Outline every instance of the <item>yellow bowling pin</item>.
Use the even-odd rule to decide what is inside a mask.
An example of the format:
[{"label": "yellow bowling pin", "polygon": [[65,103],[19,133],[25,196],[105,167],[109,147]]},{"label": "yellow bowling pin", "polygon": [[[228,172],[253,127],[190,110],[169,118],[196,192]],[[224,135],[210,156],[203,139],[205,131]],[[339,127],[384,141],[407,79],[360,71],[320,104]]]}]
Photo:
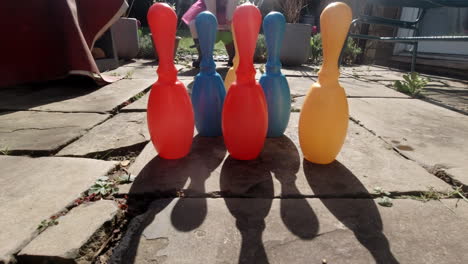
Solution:
[{"label": "yellow bowling pin", "polygon": [[236,73],[239,63],[238,50],[235,36],[234,31],[234,25],[232,25],[231,30],[233,33],[233,38],[235,49],[235,56],[233,60],[233,65],[228,71],[227,75],[226,75],[224,83],[226,91],[230,90],[229,89],[229,88],[234,81],[236,81]]},{"label": "yellow bowling pin", "polygon": [[347,35],[352,19],[352,12],[349,6],[340,2],[336,2],[328,5],[322,13],[320,19],[323,48],[323,64],[321,69],[318,74],[318,82],[312,85],[311,89],[307,93],[305,101],[301,111],[299,123],[299,135],[300,145],[305,158],[311,162],[319,164],[328,164],[334,161],[340,150],[346,137],[349,117],[347,98],[344,90],[339,84],[338,79],[340,74],[338,64],[339,56]]}]

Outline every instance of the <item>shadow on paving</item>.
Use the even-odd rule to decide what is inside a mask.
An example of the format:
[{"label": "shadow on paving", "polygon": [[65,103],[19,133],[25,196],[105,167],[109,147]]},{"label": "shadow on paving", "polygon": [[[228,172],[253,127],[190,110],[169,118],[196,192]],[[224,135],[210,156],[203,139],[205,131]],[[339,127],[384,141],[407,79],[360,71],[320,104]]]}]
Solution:
[{"label": "shadow on paving", "polygon": [[8,110],[13,111],[26,110],[43,105],[66,100],[86,95],[95,91],[100,88],[97,84],[88,77],[74,75],[63,79],[59,80],[27,84],[0,88],[0,115],[6,114]]},{"label": "shadow on paving", "polygon": [[[274,197],[273,176],[280,182],[282,192],[288,193],[288,197],[282,197],[280,203],[280,212],[282,221],[289,231],[302,240],[312,240],[319,235],[319,219],[304,196],[300,193],[296,184],[296,175],[302,167],[299,151],[293,142],[287,137],[267,139],[264,150],[258,159],[251,161],[239,161],[228,156],[225,161],[226,150],[222,138],[207,138],[195,136],[191,153],[185,158],[178,160],[165,160],[157,157],[150,161],[136,178],[129,193],[129,211],[136,210],[141,204],[140,198],[132,196],[132,191],[146,189],[152,185],[164,185],[160,189],[167,191],[155,195],[170,198],[158,200],[157,206],[143,214],[136,217],[130,223],[127,233],[115,250],[110,263],[134,263],[141,238],[145,229],[153,222],[156,216],[161,212],[177,197],[176,193],[183,189],[186,183],[190,178],[190,184],[184,194],[203,194],[205,190],[205,182],[212,172],[218,168],[224,160],[220,174],[220,186],[221,194],[231,215],[236,219],[236,226],[242,237],[238,263],[259,264],[270,263],[261,237],[266,226],[265,219],[270,211]],[[321,193],[338,193],[347,186],[352,186],[361,193],[370,195],[364,186],[351,171],[337,161],[329,165],[315,165],[303,159],[303,169],[308,183],[315,194],[335,217],[354,233],[357,239],[372,255],[377,263],[398,263],[390,249],[388,240],[383,233],[383,223],[373,199],[363,199],[358,207],[347,199],[332,199],[321,197]],[[171,223],[175,229],[184,232],[193,231],[202,225],[207,215],[207,201],[205,196],[179,199],[171,213]],[[255,178],[256,184],[246,184]],[[230,199],[239,196],[245,199]]]}]

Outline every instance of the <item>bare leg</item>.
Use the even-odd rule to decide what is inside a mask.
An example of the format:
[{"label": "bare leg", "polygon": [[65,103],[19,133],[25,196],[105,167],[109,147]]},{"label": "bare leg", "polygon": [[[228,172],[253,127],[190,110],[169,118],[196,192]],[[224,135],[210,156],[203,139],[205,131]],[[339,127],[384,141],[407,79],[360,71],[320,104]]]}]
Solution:
[{"label": "bare leg", "polygon": [[192,20],[189,25],[189,28],[193,39],[198,39],[198,35],[195,23],[195,20]]},{"label": "bare leg", "polygon": [[195,59],[192,64],[193,67],[198,68],[200,68],[199,67],[201,60],[201,51],[198,39],[198,35],[195,23],[195,20],[194,20],[190,22],[189,26],[192,37],[194,41],[194,46],[191,46],[196,48],[198,53],[198,57],[196,61]]}]

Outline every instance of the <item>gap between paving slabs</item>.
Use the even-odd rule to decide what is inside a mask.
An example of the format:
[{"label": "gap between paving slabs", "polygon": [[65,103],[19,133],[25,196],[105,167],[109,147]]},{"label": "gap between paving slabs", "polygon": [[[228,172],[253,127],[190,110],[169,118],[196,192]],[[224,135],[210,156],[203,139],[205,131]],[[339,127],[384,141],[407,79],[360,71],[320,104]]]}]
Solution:
[{"label": "gap between paving slabs", "polygon": [[[120,239],[121,231],[125,226],[127,222],[125,216],[127,208],[126,201],[126,197],[117,198],[113,195],[117,192],[117,188],[118,183],[131,181],[130,175],[126,172],[125,167],[130,163],[120,164],[111,171],[105,176],[98,178],[94,184],[70,205],[60,212],[41,222],[38,227],[38,236],[19,252],[17,256],[21,263],[37,263],[43,261],[59,261],[83,263],[88,263],[92,262],[110,246]],[[77,223],[76,219],[80,219]]]}]

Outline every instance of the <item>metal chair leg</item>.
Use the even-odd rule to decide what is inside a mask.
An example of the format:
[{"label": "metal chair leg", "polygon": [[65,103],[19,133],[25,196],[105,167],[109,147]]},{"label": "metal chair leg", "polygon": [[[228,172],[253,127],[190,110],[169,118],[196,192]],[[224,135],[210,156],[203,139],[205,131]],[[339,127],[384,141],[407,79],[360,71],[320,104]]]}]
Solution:
[{"label": "metal chair leg", "polygon": [[415,42],[413,45],[412,59],[411,66],[411,71],[412,73],[415,72],[415,68],[417,55],[418,47],[418,42]]}]

